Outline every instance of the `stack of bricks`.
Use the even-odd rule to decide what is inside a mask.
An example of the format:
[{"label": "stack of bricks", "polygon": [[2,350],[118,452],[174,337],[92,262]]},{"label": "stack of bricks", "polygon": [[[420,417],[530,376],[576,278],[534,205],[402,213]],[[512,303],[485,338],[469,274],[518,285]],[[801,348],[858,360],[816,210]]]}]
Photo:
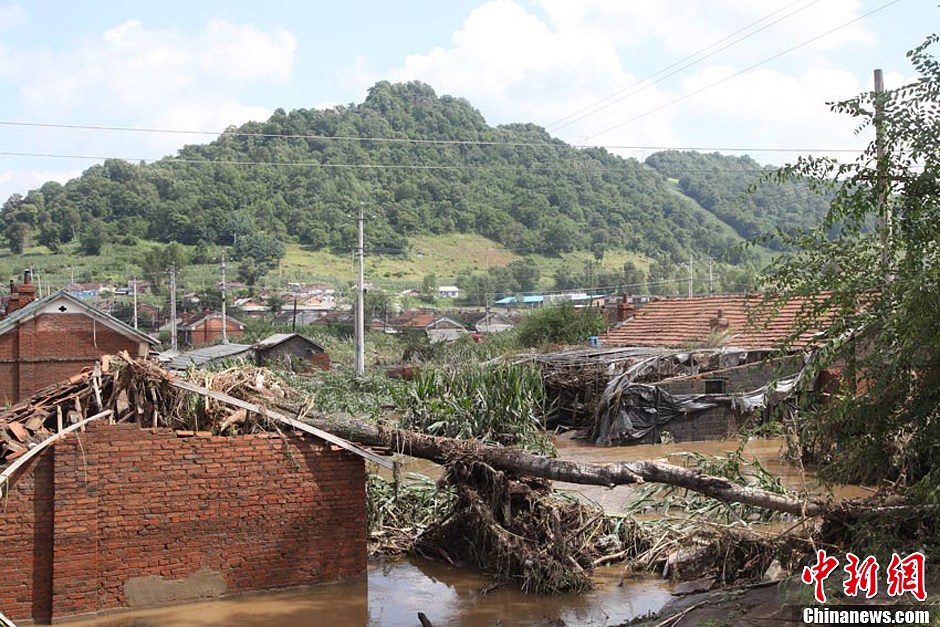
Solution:
[{"label": "stack of bricks", "polygon": [[90,424],[85,433],[74,434],[38,456],[14,482],[5,510],[0,510],[0,591],[0,605],[11,618],[44,622],[132,605],[127,584],[153,577],[179,582],[198,572],[210,572],[224,583],[224,594],[345,580],[361,576],[366,568],[365,470],[363,460],[313,439],[265,434],[234,437],[183,437],[169,429],[141,430],[135,425]]}]

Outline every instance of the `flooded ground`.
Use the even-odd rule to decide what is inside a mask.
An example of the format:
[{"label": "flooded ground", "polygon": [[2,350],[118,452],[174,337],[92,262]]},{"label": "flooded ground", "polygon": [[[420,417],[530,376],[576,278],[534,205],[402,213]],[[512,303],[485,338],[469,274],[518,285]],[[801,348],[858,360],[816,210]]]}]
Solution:
[{"label": "flooded ground", "polygon": [[367,580],[358,582],[244,596],[236,598],[188,604],[170,608],[125,612],[94,620],[68,623],[74,627],[269,627],[309,627],[315,625],[334,627],[353,627],[418,626],[417,612],[423,612],[435,626],[490,627],[495,625],[529,627],[565,624],[589,627],[609,627],[660,610],[672,597],[665,584],[657,580],[629,580],[627,585],[619,588],[620,570],[616,568],[600,569],[596,576],[597,588],[587,594],[550,596],[527,595],[513,588],[500,588],[483,593],[490,582],[478,574],[428,561],[414,560],[370,564]]},{"label": "flooded ground", "polygon": [[[672,598],[667,584],[655,579],[629,580],[620,588],[620,568],[612,567],[596,571],[597,589],[584,595],[530,596],[512,588],[500,588],[484,593],[490,581],[476,573],[422,560],[371,563],[367,578],[358,582],[244,596],[236,598],[183,605],[171,608],[126,612],[90,621],[69,623],[78,627],[239,627],[327,625],[331,627],[362,626],[417,626],[417,612],[424,612],[434,625],[477,627],[575,625],[590,627],[610,627],[661,609]],[[683,453],[694,452],[706,455],[724,455],[739,448],[738,441],[706,442],[602,448],[564,436],[555,439],[559,458],[597,463],[663,458],[681,465]],[[867,495],[867,489],[854,486],[841,486],[831,491],[818,485],[811,469],[801,469],[782,460],[783,439],[757,439],[749,441],[743,451],[744,459],[755,459],[792,489],[840,499]],[[607,512],[619,512],[634,492],[630,485],[614,488],[558,483],[555,487],[600,504]],[[403,470],[438,477],[441,467],[424,460],[408,459]]]}]

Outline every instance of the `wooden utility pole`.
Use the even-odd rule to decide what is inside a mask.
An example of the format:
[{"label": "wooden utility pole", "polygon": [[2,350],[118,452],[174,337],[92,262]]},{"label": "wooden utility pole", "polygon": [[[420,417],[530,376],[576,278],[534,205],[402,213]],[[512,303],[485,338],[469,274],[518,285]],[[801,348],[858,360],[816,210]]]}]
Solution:
[{"label": "wooden utility pole", "polygon": [[176,271],[175,264],[171,264],[170,269],[170,287],[170,341],[171,350],[178,350],[177,331],[176,295]]},{"label": "wooden utility pole", "polygon": [[357,377],[363,376],[364,372],[364,217],[363,208],[360,204],[358,219],[358,278],[356,312],[355,343],[355,368]]}]

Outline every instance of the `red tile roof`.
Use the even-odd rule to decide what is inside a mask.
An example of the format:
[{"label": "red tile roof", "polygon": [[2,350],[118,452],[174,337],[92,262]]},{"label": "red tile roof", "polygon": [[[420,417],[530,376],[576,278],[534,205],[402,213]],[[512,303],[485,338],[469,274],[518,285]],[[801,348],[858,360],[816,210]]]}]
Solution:
[{"label": "red tile roof", "polygon": [[[763,296],[759,294],[742,295],[738,294],[687,298],[656,299],[638,309],[630,319],[600,338],[604,346],[620,346],[690,348],[714,343],[744,348],[775,348],[780,346],[795,332],[795,324],[804,306],[812,306],[809,299],[797,299],[784,303],[780,308],[762,307]],[[793,347],[804,347],[812,341],[816,333],[805,333],[794,343]]]}]

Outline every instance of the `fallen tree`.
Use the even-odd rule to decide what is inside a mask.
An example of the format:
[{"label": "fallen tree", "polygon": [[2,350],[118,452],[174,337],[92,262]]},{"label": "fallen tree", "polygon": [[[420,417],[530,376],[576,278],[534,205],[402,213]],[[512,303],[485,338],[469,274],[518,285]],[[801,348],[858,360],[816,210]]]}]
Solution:
[{"label": "fallen tree", "polygon": [[386,447],[399,453],[444,464],[453,458],[470,456],[485,462],[496,469],[515,474],[571,483],[611,487],[648,482],[660,482],[695,491],[725,502],[736,502],[801,516],[815,516],[823,514],[827,508],[826,504],[818,501],[809,501],[736,484],[724,478],[706,475],[697,471],[661,461],[649,460],[600,464],[554,459],[536,455],[515,449],[487,446],[475,441],[440,438],[373,424],[347,415],[316,415],[307,413],[304,420],[310,424],[343,438],[369,446]]}]

